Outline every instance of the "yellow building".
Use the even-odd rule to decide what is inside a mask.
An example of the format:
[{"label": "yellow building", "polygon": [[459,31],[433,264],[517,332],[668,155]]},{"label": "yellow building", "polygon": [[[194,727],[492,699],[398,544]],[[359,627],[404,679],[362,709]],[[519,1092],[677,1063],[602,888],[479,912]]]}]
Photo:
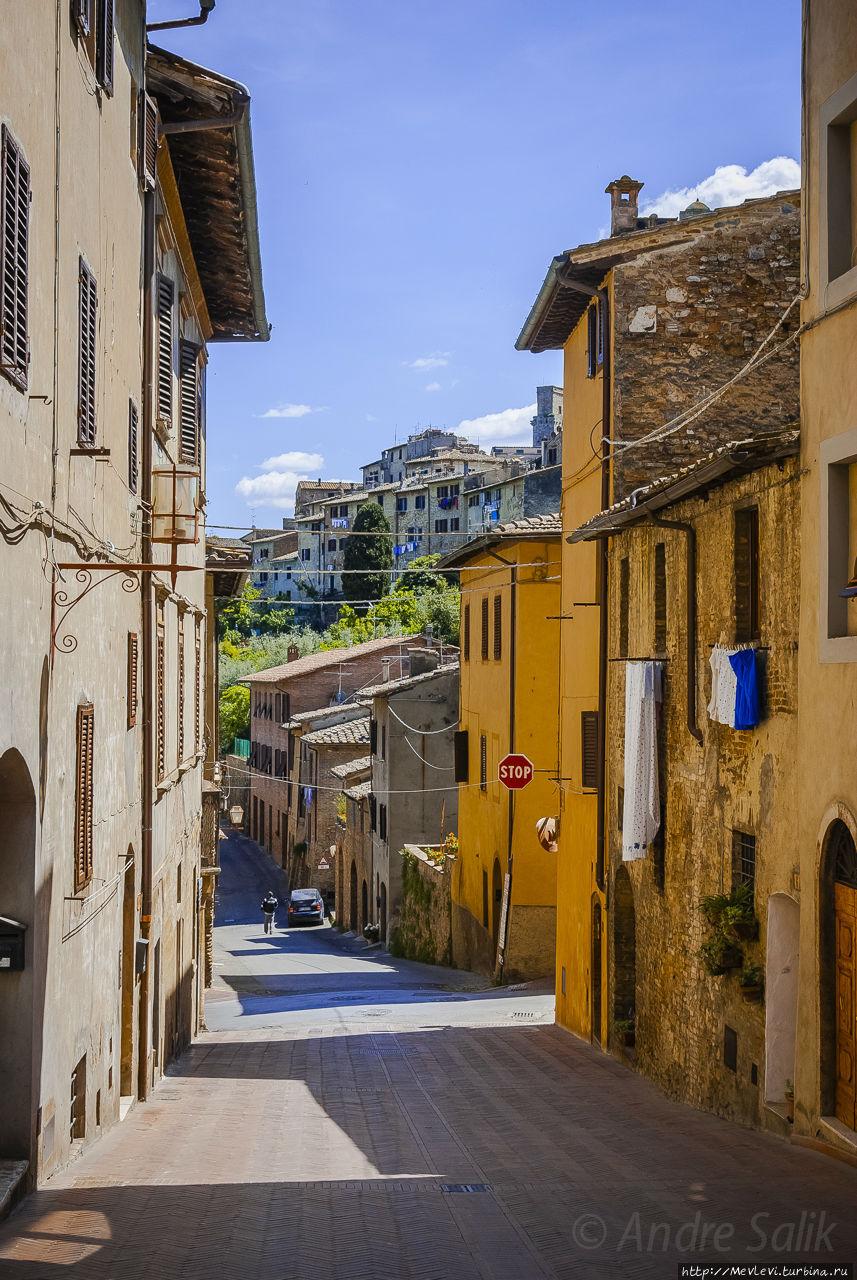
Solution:
[{"label": "yellow building", "polygon": [[[499,527],[445,557],[441,566],[460,569],[461,601],[460,733],[455,754],[459,792],[459,847],[452,874],[452,947],[455,964],[486,973],[499,972],[505,979],[529,979],[554,973],[557,854],[541,846],[536,823],[559,812],[557,717],[559,677],[558,661],[560,526],[557,515],[531,517]],[[511,792],[499,779],[499,763],[509,753],[525,754],[536,769],[531,783]],[[504,885],[509,875],[509,891],[504,900]]]},{"label": "yellow building", "polygon": [[[562,800],[557,879],[557,1021],[601,1045],[609,1023],[604,916],[609,898],[605,830],[608,778],[605,768],[605,725],[598,708],[606,706],[608,648],[607,541],[570,544],[570,533],[606,507],[726,441],[786,427],[798,419],[794,348],[788,347],[747,378],[740,371],[793,299],[800,258],[798,193],[783,193],[717,212],[696,201],[676,219],[638,216],[639,183],[626,176],[611,183],[611,237],[555,256],[516,345],[520,351],[564,351],[564,419],[562,471],[562,596],[560,630],[560,769]],[[732,381],[741,375],[725,394],[701,410],[698,403],[707,393]],[[796,325],[794,307],[776,332],[784,338]],[[692,432],[682,429],[683,415],[693,419]]]}]

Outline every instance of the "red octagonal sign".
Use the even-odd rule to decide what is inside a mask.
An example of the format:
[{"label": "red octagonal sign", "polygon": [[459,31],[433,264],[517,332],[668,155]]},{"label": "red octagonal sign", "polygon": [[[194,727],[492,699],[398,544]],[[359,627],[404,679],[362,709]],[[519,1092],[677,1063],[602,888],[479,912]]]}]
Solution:
[{"label": "red octagonal sign", "polygon": [[501,761],[499,767],[499,779],[509,789],[515,790],[523,788],[531,782],[534,774],[534,767],[532,763],[524,754],[508,754]]}]

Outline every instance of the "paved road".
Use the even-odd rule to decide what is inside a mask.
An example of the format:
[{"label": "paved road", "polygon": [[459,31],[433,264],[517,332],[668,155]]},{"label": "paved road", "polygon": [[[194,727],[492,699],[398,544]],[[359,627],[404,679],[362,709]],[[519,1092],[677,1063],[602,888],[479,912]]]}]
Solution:
[{"label": "paved road", "polygon": [[0,1226],[0,1278],[14,1280],[152,1280],[387,1280],[527,1280],[539,1277],[676,1277],[678,1262],[726,1264],[806,1261],[815,1265],[857,1260],[857,1171],[836,1161],[667,1102],[643,1079],[552,1026],[549,997],[538,990],[493,991],[468,974],[399,962],[322,928],[263,935],[257,905],[273,874],[263,854],[247,841],[232,838],[222,852],[216,987],[207,1005],[208,1030],[143,1105]]}]

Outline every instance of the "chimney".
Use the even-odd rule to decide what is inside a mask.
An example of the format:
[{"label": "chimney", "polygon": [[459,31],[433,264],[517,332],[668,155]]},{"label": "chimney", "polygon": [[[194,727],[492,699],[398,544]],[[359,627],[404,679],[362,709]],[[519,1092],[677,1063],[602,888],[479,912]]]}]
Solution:
[{"label": "chimney", "polygon": [[440,656],[436,650],[424,648],[409,648],[407,652],[409,661],[410,676],[414,676],[424,674],[437,669]]},{"label": "chimney", "polygon": [[638,201],[639,193],[644,184],[633,179],[626,175],[613,181],[605,188],[605,192],[611,196],[611,238],[631,231],[636,230],[638,215]]},{"label": "chimney", "polygon": [[293,644],[288,646],[287,653],[287,662],[294,662],[299,656],[299,649],[297,645]]},{"label": "chimney", "polygon": [[390,671],[391,659],[388,657],[381,659],[382,675],[382,682],[388,682],[390,679]]}]

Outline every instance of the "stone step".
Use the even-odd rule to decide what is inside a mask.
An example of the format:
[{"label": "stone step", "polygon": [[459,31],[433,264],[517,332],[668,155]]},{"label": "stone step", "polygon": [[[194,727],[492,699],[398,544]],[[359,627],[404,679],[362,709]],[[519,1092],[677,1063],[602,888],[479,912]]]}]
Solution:
[{"label": "stone step", "polygon": [[0,1220],[7,1216],[25,1190],[25,1185],[24,1181],[29,1162],[25,1160],[4,1159],[0,1158]]}]

